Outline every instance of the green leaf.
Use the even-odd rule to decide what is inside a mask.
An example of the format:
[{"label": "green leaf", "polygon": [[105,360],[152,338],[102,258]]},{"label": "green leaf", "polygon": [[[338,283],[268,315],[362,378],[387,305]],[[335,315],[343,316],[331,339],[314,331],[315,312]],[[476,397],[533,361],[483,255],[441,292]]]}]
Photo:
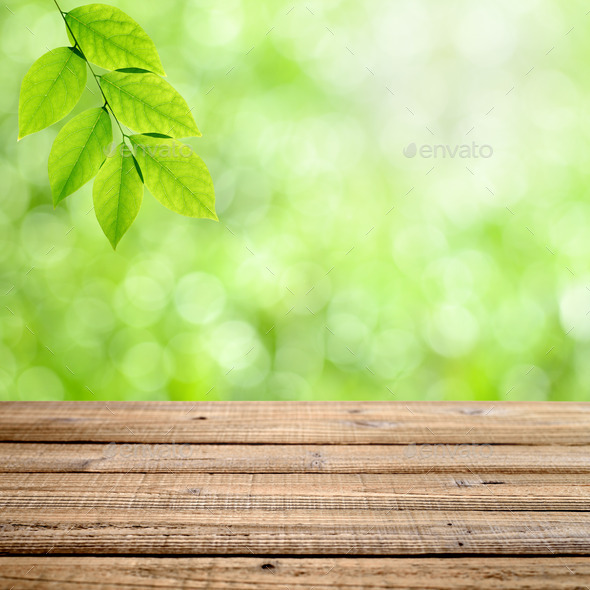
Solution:
[{"label": "green leaf", "polygon": [[139,68],[120,68],[115,71],[118,71],[126,73],[149,73],[147,70]]},{"label": "green leaf", "polygon": [[143,196],[143,184],[138,172],[134,158],[130,150],[125,143],[121,143],[116,149],[114,154],[108,157],[106,161],[99,171],[94,183],[93,192],[94,209],[101,228],[115,250],[120,240],[132,224],[140,209]]},{"label": "green leaf", "polygon": [[96,175],[108,152],[109,145],[112,141],[112,127],[110,117],[104,108],[94,108],[83,112],[72,119],[59,132],[53,144],[49,158],[49,178],[53,195],[54,207],[63,199],[77,190]]},{"label": "green leaf", "polygon": [[176,138],[196,136],[201,136],[193,117],[187,104],[171,85],[155,74],[149,73],[138,73],[110,72],[100,77],[101,87],[116,117],[130,128],[139,133],[155,132]]},{"label": "green leaf", "polygon": [[216,220],[214,186],[208,170],[201,158],[194,154],[190,147],[174,139],[159,138],[142,135],[133,135],[130,139],[135,148],[135,153],[147,186],[157,200],[170,209],[185,216],[207,218]]},{"label": "green leaf", "polygon": [[126,14],[116,7],[103,4],[88,4],[74,9],[65,15],[66,21],[85,56],[91,62],[105,69],[112,70],[123,68],[139,68],[152,71],[158,74],[165,75],[157,50],[152,40],[138,24]]},{"label": "green leaf", "polygon": [[78,102],[86,84],[87,74],[86,62],[70,47],[59,47],[45,54],[34,63],[25,76],[22,82],[19,103],[19,140],[28,135],[41,130],[60,120],[68,114]]}]

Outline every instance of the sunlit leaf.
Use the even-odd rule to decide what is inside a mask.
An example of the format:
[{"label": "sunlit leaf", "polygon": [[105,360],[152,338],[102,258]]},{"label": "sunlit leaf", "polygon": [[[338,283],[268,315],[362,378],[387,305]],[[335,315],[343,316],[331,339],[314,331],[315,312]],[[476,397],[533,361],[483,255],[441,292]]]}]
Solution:
[{"label": "sunlit leaf", "polygon": [[71,48],[61,47],[52,50],[45,54],[34,63],[25,76],[22,82],[19,103],[19,139],[48,127],[66,116],[78,102],[86,84],[87,76],[86,62]]},{"label": "sunlit leaf", "polygon": [[130,128],[139,133],[154,132],[177,138],[196,136],[202,135],[197,127],[188,105],[173,87],[161,78],[151,73],[140,73],[110,72],[100,77],[102,89],[116,117]]},{"label": "sunlit leaf", "polygon": [[104,108],[94,108],[83,112],[75,117],[64,126],[57,136],[52,147],[49,158],[49,178],[53,195],[54,206],[66,197],[77,190],[96,175],[108,152],[109,145],[112,141],[112,129],[110,117]]},{"label": "sunlit leaf", "polygon": [[188,146],[174,139],[161,138],[142,135],[134,135],[129,137],[135,148],[135,153],[144,177],[145,183],[154,196],[164,205],[173,211],[186,216],[206,218],[217,220],[213,182],[205,164]]},{"label": "sunlit leaf", "polygon": [[114,248],[132,224],[140,209],[143,196],[143,184],[138,172],[132,153],[125,143],[121,143],[107,159],[98,173],[93,186],[93,198],[95,214],[104,233]]},{"label": "sunlit leaf", "polygon": [[75,38],[89,61],[105,69],[112,70],[122,68],[139,68],[165,75],[157,50],[153,42],[139,24],[118,8],[103,4],[89,4],[74,9],[66,14],[65,18]]}]

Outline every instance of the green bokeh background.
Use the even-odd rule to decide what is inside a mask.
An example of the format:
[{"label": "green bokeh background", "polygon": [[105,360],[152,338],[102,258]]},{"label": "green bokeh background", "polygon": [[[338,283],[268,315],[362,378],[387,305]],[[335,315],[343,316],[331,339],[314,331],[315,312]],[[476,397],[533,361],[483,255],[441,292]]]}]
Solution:
[{"label": "green bokeh background", "polygon": [[[590,400],[590,34],[590,16],[585,2],[429,0],[284,3],[259,0],[116,2],[145,28],[157,45],[169,79],[193,109],[203,137],[188,141],[210,167],[216,188],[219,223],[180,217],[165,209],[147,191],[139,217],[114,254],[91,211],[91,183],[52,210],[46,160],[61,122],[16,144],[19,83],[32,62],[50,48],[68,44],[63,24],[51,1],[10,1],[0,8],[0,183],[0,394],[3,399],[431,399]],[[491,158],[407,158],[402,151],[406,145],[465,144],[491,145]],[[70,117],[99,102],[93,79],[88,91]],[[65,11],[78,4],[64,0]]]}]

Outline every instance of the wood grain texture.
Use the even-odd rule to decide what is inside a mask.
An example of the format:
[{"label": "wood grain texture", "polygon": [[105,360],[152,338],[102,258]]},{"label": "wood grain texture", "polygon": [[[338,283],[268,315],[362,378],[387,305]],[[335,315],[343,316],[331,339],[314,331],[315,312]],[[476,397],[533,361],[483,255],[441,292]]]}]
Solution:
[{"label": "wood grain texture", "polygon": [[122,473],[136,472],[235,473],[449,473],[473,471],[477,473],[590,473],[590,446],[574,446],[476,445],[469,443],[462,445],[435,443],[420,445],[226,445],[204,444],[154,444],[136,443],[69,443],[0,443],[0,473],[59,472],[89,472]]},{"label": "wood grain texture", "polygon": [[196,515],[183,512],[134,514],[90,507],[85,513],[76,514],[74,510],[63,510],[58,514],[38,514],[29,510],[16,515],[12,512],[9,523],[3,518],[0,528],[0,552],[10,554],[47,554],[51,553],[82,554],[157,555],[353,555],[385,556],[433,554],[454,555],[590,555],[590,518],[588,513],[566,512],[532,513],[514,512],[489,512],[404,510],[386,515],[366,511],[340,510],[330,514],[300,510],[277,512],[250,511],[240,514],[216,511]]},{"label": "wood grain texture", "polygon": [[0,553],[113,553],[113,546],[120,554],[240,554],[337,555],[352,551],[357,555],[453,554],[590,554],[590,499],[587,475],[554,476],[552,480],[518,475],[483,480],[475,475],[403,475],[289,474],[278,475],[128,474],[5,474],[0,483]]},{"label": "wood grain texture", "polygon": [[92,588],[98,590],[141,590],[154,588],[196,590],[368,590],[372,589],[411,590],[496,590],[501,587],[510,590],[583,590],[590,582],[590,558],[578,557],[556,558],[444,558],[299,558],[153,558],[28,556],[24,557],[0,557],[0,588],[20,590],[74,590]]},{"label": "wood grain texture", "polygon": [[273,590],[390,588],[395,589],[590,589],[590,427],[590,404],[521,403],[271,402],[189,403],[97,402],[33,403],[5,402],[0,404],[0,554],[0,589],[83,590],[88,589],[189,588]]},{"label": "wood grain texture", "polygon": [[540,445],[561,444],[571,445],[590,444],[590,403],[563,404],[556,402],[539,403],[505,402],[235,402],[65,402],[3,402],[0,414],[0,441],[34,441],[149,442],[321,444],[383,444],[438,443],[490,443]]},{"label": "wood grain texture", "polygon": [[306,520],[314,520],[336,516],[339,511],[366,513],[367,518],[380,519],[402,510],[423,510],[544,512],[555,511],[590,512],[590,480],[585,474],[554,474],[550,475],[493,473],[482,475],[474,472],[449,474],[258,474],[190,474],[169,472],[162,474],[4,474],[0,482],[0,520],[35,513],[53,517],[65,512],[93,510],[111,511],[122,519],[127,516],[134,519],[160,512],[164,514],[185,512],[196,518],[202,513],[206,516],[218,511],[222,518],[225,511],[236,515],[260,512],[263,518],[270,512],[304,511]]}]

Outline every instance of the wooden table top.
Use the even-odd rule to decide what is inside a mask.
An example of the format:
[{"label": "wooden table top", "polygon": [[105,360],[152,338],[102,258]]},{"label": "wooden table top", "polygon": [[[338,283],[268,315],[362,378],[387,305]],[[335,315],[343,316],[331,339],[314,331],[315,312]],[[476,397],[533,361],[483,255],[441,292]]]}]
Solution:
[{"label": "wooden table top", "polygon": [[368,589],[590,589],[590,403],[422,402],[0,402],[0,589],[137,589],[147,588],[301,590]]}]

